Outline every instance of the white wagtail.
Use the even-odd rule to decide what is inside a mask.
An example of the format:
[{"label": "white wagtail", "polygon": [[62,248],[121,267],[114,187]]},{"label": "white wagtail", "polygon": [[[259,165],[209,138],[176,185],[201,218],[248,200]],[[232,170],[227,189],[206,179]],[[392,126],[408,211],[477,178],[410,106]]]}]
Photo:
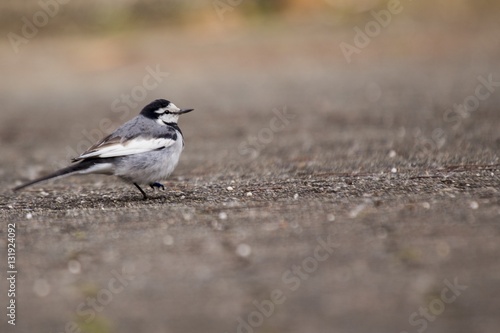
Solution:
[{"label": "white wagtail", "polygon": [[158,99],[145,106],[139,115],[124,124],[112,133],[71,161],[76,163],[49,175],[32,181],[14,188],[15,191],[49,179],[80,174],[101,174],[114,175],[135,185],[146,199],[147,195],[139,184],[148,184],[153,188],[165,188],[159,181],[167,178],[174,170],[178,162],[184,146],[184,141],[182,133],[177,123],[179,115],[192,111],[194,109],[180,109],[168,100]]}]

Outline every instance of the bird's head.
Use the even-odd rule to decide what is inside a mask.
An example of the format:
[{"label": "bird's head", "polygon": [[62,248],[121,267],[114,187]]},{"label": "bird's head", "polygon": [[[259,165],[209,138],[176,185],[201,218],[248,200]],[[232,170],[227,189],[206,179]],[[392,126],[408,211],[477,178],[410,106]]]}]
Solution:
[{"label": "bird's head", "polygon": [[160,125],[172,124],[176,124],[180,115],[186,113],[193,111],[193,109],[181,109],[171,102],[167,100],[163,99],[158,99],[145,106],[141,112],[142,115],[146,117],[157,121]]}]

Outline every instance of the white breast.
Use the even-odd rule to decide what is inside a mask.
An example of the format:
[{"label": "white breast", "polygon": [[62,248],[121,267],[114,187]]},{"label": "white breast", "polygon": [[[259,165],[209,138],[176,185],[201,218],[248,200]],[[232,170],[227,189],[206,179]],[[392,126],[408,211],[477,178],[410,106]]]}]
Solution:
[{"label": "white breast", "polygon": [[177,140],[170,146],[164,149],[163,149],[121,157],[117,164],[115,175],[132,182],[143,184],[148,184],[165,180],[174,170],[177,165],[183,149],[183,139],[181,134],[177,131]]}]

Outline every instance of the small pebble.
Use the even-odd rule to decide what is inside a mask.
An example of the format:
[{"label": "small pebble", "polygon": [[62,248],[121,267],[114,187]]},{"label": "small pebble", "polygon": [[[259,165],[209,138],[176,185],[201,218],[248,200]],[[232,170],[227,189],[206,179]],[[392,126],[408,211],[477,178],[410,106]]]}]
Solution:
[{"label": "small pebble", "polygon": [[478,209],[479,205],[478,202],[474,201],[471,201],[469,204],[470,208],[474,210]]},{"label": "small pebble", "polygon": [[393,167],[391,170],[392,173],[397,173],[398,169],[397,171],[397,168]]},{"label": "small pebble", "polygon": [[81,265],[79,261],[75,260],[70,260],[68,263],[68,270],[73,274],[79,274],[81,271]]},{"label": "small pebble", "polygon": [[237,255],[241,256],[242,257],[248,257],[251,253],[251,247],[247,244],[243,243],[238,245],[236,251]]},{"label": "small pebble", "polygon": [[233,191],[233,187],[229,186],[227,188],[228,191]]},{"label": "small pebble", "polygon": [[335,215],[331,214],[329,214],[327,215],[327,219],[330,223],[331,222],[335,221]]},{"label": "small pebble", "polygon": [[214,228],[216,230],[220,231],[224,229],[223,225],[216,221],[212,221],[211,224],[212,228]]},{"label": "small pebble", "polygon": [[163,238],[163,244],[168,245],[166,246],[170,246],[174,244],[174,238],[170,235],[165,235]]},{"label": "small pebble", "polygon": [[250,197],[253,196],[252,192],[248,192],[247,191],[246,196]]},{"label": "small pebble", "polygon": [[293,199],[296,200],[297,200],[299,196],[296,192],[296,194],[294,194]]},{"label": "small pebble", "polygon": [[227,217],[227,213],[223,212],[220,212],[219,215],[219,219],[222,220],[226,220],[228,216]]},{"label": "small pebble", "polygon": [[393,150],[392,149],[389,153],[389,157],[392,158],[393,158],[397,155],[395,151]]},{"label": "small pebble", "polygon": [[439,256],[443,258],[447,257],[448,256],[450,252],[450,248],[449,244],[443,241],[439,241],[436,245],[436,251]]},{"label": "small pebble", "polygon": [[366,208],[365,204],[360,204],[353,208],[349,213],[349,217],[351,218],[355,218]]},{"label": "small pebble", "polygon": [[30,220],[30,219],[34,218],[33,217],[32,213],[27,213],[26,215],[26,219]]}]

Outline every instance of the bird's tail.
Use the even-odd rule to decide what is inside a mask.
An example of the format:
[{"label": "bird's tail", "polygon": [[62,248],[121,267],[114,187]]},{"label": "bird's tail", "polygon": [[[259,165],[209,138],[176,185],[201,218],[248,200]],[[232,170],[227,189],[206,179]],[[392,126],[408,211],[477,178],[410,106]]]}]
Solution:
[{"label": "bird's tail", "polygon": [[55,178],[59,178],[72,175],[73,174],[87,169],[93,165],[95,165],[95,161],[88,160],[84,160],[80,162],[59,170],[53,173],[46,176],[42,177],[21,185],[14,188],[13,187],[13,191],[17,191],[38,183]]}]

